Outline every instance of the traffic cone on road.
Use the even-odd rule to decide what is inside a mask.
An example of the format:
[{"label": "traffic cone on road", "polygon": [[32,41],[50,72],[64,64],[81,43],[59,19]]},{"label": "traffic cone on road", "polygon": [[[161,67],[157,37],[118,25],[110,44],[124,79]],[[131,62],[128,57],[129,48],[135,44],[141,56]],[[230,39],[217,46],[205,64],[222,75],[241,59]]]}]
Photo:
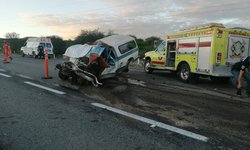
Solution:
[{"label": "traffic cone on road", "polygon": [[49,76],[49,71],[48,67],[49,63],[48,56],[48,50],[45,50],[45,57],[44,61],[45,69],[45,76],[41,78],[44,79],[51,79],[53,78]]}]

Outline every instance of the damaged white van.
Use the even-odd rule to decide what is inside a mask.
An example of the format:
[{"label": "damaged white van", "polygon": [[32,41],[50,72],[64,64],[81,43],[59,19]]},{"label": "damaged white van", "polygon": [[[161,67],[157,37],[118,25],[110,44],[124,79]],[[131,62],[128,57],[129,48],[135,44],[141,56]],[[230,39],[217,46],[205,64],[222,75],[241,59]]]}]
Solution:
[{"label": "damaged white van", "polygon": [[54,54],[53,49],[53,45],[50,38],[42,37],[36,37],[34,38],[28,38],[23,47],[21,47],[21,51],[23,58],[26,55],[33,56],[35,58],[39,57],[43,57],[44,55],[44,51],[45,49],[49,51],[48,52],[49,57],[53,57]]},{"label": "damaged white van", "polygon": [[59,69],[59,76],[62,80],[66,80],[72,77],[72,81],[80,79],[86,80],[90,82],[95,86],[102,85],[99,81],[101,79],[112,77],[123,72],[127,72],[129,70],[128,67],[131,61],[135,60],[138,56],[138,52],[139,50],[136,42],[134,38],[130,36],[122,35],[111,35],[113,36],[106,37],[102,39],[97,40],[96,42],[92,44],[76,45],[70,46],[66,51],[64,55],[69,61],[57,65],[56,68]]}]

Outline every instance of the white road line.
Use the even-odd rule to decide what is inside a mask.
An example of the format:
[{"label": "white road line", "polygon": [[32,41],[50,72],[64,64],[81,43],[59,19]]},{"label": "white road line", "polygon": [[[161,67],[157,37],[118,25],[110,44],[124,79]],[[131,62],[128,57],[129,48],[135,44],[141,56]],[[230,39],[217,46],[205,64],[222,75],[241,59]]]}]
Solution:
[{"label": "white road line", "polygon": [[147,123],[153,126],[157,126],[164,129],[180,134],[191,138],[205,142],[207,142],[209,138],[206,137],[192,132],[188,131],[172,126],[150,119],[140,116],[130,113],[114,108],[98,103],[91,103],[92,105],[100,108],[105,109],[118,114],[135,119],[141,121],[145,123]]},{"label": "white road line", "polygon": [[7,74],[0,73],[0,77],[1,76],[9,78],[12,76],[9,75],[5,75]]},{"label": "white road line", "polygon": [[18,77],[19,75],[19,77],[32,80],[32,78],[28,76],[20,74],[17,74]]},{"label": "white road line", "polygon": [[0,72],[6,72],[6,70],[2,69],[0,69]]},{"label": "white road line", "polygon": [[57,94],[61,94],[62,95],[67,93],[60,91],[50,88],[37,84],[30,82],[27,81],[23,83],[40,88],[45,90],[50,91]]}]

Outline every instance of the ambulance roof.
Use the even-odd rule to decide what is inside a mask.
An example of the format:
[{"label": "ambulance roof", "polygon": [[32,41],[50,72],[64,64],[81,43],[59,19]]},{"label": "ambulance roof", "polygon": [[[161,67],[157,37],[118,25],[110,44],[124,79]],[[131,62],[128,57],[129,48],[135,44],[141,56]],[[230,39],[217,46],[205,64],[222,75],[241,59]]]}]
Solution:
[{"label": "ambulance roof", "polygon": [[180,31],[189,31],[203,29],[215,27],[221,28],[225,28],[225,26],[223,24],[219,23],[209,23],[207,24],[203,24],[189,27],[181,29]]}]

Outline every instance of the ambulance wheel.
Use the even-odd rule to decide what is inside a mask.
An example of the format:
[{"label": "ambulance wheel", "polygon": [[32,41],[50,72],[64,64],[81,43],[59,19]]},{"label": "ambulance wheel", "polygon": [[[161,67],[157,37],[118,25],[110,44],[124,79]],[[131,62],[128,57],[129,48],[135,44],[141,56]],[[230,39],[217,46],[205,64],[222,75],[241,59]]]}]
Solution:
[{"label": "ambulance wheel", "polygon": [[144,65],[144,71],[147,73],[151,74],[153,71],[153,69],[151,67],[151,61],[148,59],[146,59]]},{"label": "ambulance wheel", "polygon": [[25,55],[22,51],[22,57],[26,56]]},{"label": "ambulance wheel", "polygon": [[191,77],[191,71],[189,65],[187,63],[183,63],[180,67],[178,72],[180,80],[187,83],[188,82],[190,81]]},{"label": "ambulance wheel", "polygon": [[68,80],[69,78],[69,76],[67,76],[62,73],[61,72],[60,70],[58,73],[59,78],[63,80]]}]

